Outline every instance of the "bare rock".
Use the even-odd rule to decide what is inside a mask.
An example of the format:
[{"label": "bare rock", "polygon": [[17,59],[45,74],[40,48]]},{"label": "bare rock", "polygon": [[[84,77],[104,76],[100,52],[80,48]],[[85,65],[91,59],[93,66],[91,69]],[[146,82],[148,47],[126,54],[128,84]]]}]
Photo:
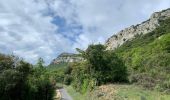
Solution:
[{"label": "bare rock", "polygon": [[54,60],[50,63],[53,64],[65,63],[74,62],[78,62],[83,60],[83,58],[76,54],[70,53],[61,53],[57,58],[53,59]]},{"label": "bare rock", "polygon": [[149,20],[143,22],[140,24],[134,26],[134,25],[131,26],[122,30],[115,35],[111,36],[106,42],[105,45],[107,46],[107,50],[113,50],[118,47],[120,46],[128,40],[130,40],[136,36],[134,35],[141,34],[146,34],[152,31],[159,26],[159,20],[164,20],[170,17],[170,8],[165,10],[164,10],[160,12],[156,12],[151,15],[150,19],[147,19]]}]

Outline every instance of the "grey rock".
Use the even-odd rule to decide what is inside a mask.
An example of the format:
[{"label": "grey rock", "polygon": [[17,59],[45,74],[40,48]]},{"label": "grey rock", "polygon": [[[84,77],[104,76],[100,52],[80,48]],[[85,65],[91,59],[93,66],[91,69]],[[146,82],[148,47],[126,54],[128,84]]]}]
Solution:
[{"label": "grey rock", "polygon": [[122,30],[115,35],[111,36],[106,42],[105,45],[107,46],[107,50],[113,50],[118,47],[120,46],[128,40],[130,40],[134,38],[136,36],[134,35],[142,34],[146,34],[152,31],[159,26],[159,20],[164,20],[170,17],[170,8],[159,12],[156,12],[151,15],[150,19],[147,19],[149,20],[143,22],[140,24],[135,25],[135,26],[133,25],[129,27],[124,29],[125,30]]},{"label": "grey rock", "polygon": [[83,60],[84,59],[77,54],[69,53],[61,53],[57,58],[53,59],[54,60],[50,63],[53,64],[65,63],[74,62],[78,62]]}]

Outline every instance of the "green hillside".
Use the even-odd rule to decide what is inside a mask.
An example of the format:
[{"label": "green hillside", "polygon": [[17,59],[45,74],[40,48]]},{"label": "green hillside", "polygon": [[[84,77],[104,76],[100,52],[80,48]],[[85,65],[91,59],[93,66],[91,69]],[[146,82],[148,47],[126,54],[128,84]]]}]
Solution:
[{"label": "green hillside", "polygon": [[115,50],[116,54],[118,54],[123,60],[128,69],[130,76],[130,81],[132,82],[136,82],[142,85],[147,88],[157,88],[165,91],[170,89],[170,72],[169,74],[170,68],[170,19],[166,19],[168,20],[160,21],[160,26],[152,32],[149,33],[145,35],[138,35],[133,39],[125,43],[120,47]]},{"label": "green hillside", "polygon": [[58,63],[60,64],[56,64],[48,65],[47,68],[49,70],[57,70],[55,69],[59,70],[57,69],[63,69],[67,67],[68,65],[68,63]]},{"label": "green hillside", "polygon": [[69,63],[58,63],[60,64],[55,64],[49,65],[45,68],[48,70],[47,73],[52,79],[53,80],[54,80],[58,83],[63,83],[65,74],[65,71],[69,65]]}]

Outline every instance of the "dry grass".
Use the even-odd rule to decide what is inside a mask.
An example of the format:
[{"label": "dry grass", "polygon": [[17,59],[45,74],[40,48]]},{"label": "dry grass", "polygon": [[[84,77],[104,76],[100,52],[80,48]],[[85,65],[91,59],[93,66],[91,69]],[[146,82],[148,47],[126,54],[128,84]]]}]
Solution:
[{"label": "dry grass", "polygon": [[170,95],[164,94],[160,92],[156,91],[152,91],[146,90],[138,86],[132,85],[126,85],[114,84],[111,84],[107,85],[103,85],[98,87],[93,91],[91,92],[89,97],[88,100],[170,100]]}]

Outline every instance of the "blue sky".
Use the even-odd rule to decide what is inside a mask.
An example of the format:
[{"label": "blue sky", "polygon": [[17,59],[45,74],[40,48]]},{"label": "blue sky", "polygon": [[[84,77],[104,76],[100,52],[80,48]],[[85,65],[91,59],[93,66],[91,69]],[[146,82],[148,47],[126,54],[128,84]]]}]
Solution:
[{"label": "blue sky", "polygon": [[54,58],[59,54],[63,52],[75,52],[75,48],[85,49],[89,44],[94,43],[104,43],[110,36],[127,27],[132,25],[137,24],[148,19],[153,12],[158,11],[165,9],[170,8],[170,0],[0,0],[0,52],[8,54],[14,54],[19,56],[32,63],[35,63],[40,56],[45,60],[47,64]]}]

